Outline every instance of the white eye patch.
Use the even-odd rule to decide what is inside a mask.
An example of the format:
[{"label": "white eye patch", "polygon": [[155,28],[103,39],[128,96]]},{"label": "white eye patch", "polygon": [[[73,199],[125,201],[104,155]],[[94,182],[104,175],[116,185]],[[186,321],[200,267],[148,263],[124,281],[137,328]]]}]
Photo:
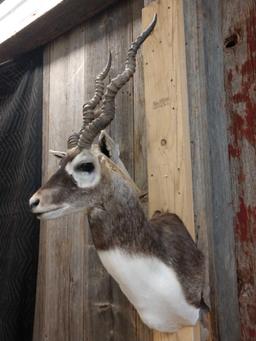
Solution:
[{"label": "white eye patch", "polygon": [[93,157],[88,151],[82,152],[73,159],[72,162],[67,163],[65,167],[66,172],[72,176],[76,183],[78,187],[83,188],[91,188],[96,186],[99,182],[101,178],[100,167],[98,159]]}]

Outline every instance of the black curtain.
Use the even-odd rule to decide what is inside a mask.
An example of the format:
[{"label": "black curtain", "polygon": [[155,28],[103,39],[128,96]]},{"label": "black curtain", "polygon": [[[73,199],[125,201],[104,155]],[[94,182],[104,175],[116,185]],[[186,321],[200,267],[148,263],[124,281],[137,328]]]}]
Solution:
[{"label": "black curtain", "polygon": [[32,340],[36,285],[36,279],[38,255],[39,231],[39,223],[29,211],[28,202],[30,195],[40,186],[41,176],[42,102],[42,50],[37,50],[17,60],[0,65],[0,341],[28,341]]}]

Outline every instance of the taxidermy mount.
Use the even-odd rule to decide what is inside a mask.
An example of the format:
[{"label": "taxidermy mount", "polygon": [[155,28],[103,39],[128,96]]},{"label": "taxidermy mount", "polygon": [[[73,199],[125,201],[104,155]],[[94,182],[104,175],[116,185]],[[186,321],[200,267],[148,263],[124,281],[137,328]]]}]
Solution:
[{"label": "taxidermy mount", "polygon": [[53,152],[60,160],[59,169],[30,199],[31,211],[41,219],[53,219],[67,214],[81,211],[87,214],[93,240],[102,264],[119,285],[123,292],[134,306],[145,324],[154,329],[164,332],[174,332],[183,326],[194,325],[198,320],[201,312],[206,309],[202,296],[204,276],[204,257],[198,249],[183,223],[174,213],[158,213],[148,220],[141,206],[138,189],[120,159],[118,147],[104,130],[115,117],[115,97],[120,89],[129,81],[135,71],[137,50],[154,29],[157,19],[156,14],[150,25],[130,46],[123,71],[110,81],[104,91],[104,82],[111,65],[111,53],[105,69],[97,76],[95,94],[83,107],[83,120],[80,132],[72,134],[67,140],[67,152]]}]

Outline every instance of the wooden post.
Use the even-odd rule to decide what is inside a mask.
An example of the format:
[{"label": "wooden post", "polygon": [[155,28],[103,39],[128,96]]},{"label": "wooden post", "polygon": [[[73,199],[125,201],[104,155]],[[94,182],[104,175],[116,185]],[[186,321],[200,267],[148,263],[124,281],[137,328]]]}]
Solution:
[{"label": "wooden post", "polygon": [[[158,16],[158,22],[152,35],[145,43],[143,48],[144,60],[145,96],[148,149],[148,175],[149,197],[149,211],[150,215],[159,210],[174,212],[181,217],[192,236],[194,237],[194,227],[192,181],[191,159],[190,150],[189,127],[185,49],[183,10],[183,2],[179,0],[160,0],[151,3],[143,9],[143,27],[147,26],[156,12]],[[200,341],[199,324],[195,327],[186,327],[174,334],[165,334],[154,332],[154,341]]]}]

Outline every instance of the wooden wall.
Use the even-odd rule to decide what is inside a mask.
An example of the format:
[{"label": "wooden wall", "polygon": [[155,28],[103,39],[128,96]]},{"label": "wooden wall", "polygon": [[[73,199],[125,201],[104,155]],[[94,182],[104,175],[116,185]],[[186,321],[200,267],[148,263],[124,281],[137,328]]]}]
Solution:
[{"label": "wooden wall", "polygon": [[[223,9],[223,5],[229,1],[215,0],[184,0],[184,11],[186,46],[189,107],[190,115],[190,134],[192,162],[195,224],[197,233],[198,244],[206,256],[208,273],[206,275],[206,280],[204,294],[211,308],[213,339],[224,341],[240,341],[239,309],[237,293],[237,278],[235,254],[235,246],[231,184],[232,176],[230,169],[228,153],[228,113],[225,101],[224,68],[226,61],[224,57],[225,51],[222,27],[226,24]],[[234,10],[230,16],[238,17]],[[230,0],[230,8],[233,6]]]},{"label": "wooden wall", "polygon": [[[255,21],[255,3],[251,0],[224,0],[183,0],[187,72],[190,140],[192,169],[195,235],[198,246],[206,254],[207,268],[204,296],[212,311],[213,340],[240,341],[240,321],[242,340],[254,340],[256,336],[255,257],[256,192],[254,179],[256,134],[255,121]],[[37,300],[34,336],[34,341],[101,340],[112,341],[153,341],[153,333],[141,323],[133,308],[101,265],[92,243],[86,217],[75,215],[42,225]],[[141,30],[141,11],[144,0],[120,0],[119,2],[74,30],[49,44],[45,49],[44,62],[44,147],[43,174],[45,180],[57,168],[57,161],[47,153],[48,149],[65,149],[67,136],[80,126],[82,105],[93,92],[95,76],[105,64],[110,49],[113,55],[113,65],[110,76],[115,74],[122,68],[128,45]],[[138,185],[147,190],[146,144],[143,73],[141,51],[138,55],[138,66],[134,79],[130,81],[117,97],[117,116],[110,129],[111,134],[120,145],[122,159]],[[206,337],[201,332],[201,341]],[[145,4],[152,2],[145,0]]]},{"label": "wooden wall", "polygon": [[256,158],[256,53],[256,2],[252,1],[227,0],[224,4],[223,11],[224,68],[225,86],[228,127],[228,149],[230,166],[233,213],[233,226],[235,234],[235,253],[237,265],[238,293],[241,325],[241,340],[256,340],[256,218],[256,184],[255,180]]},{"label": "wooden wall", "polygon": [[185,13],[189,102],[190,110],[190,129],[192,152],[195,220],[199,238],[199,246],[208,256],[208,275],[206,279],[205,297],[208,291],[212,310],[214,340],[256,340],[256,300],[255,291],[256,255],[255,251],[256,201],[255,171],[256,161],[255,155],[256,135],[255,105],[256,63],[255,53],[256,49],[256,11],[255,0],[230,0],[220,1],[198,0],[194,1],[184,0]]},{"label": "wooden wall", "polygon": [[[85,216],[77,215],[42,224],[36,312],[34,334],[34,341],[80,341],[84,340],[95,341],[103,340],[130,341],[150,341],[153,335],[141,322],[133,308],[101,265],[91,240],[87,222]],[[43,180],[56,170],[58,162],[48,154],[48,149],[65,150],[67,137],[74,130],[80,130],[82,105],[94,90],[94,78],[105,64],[110,50],[113,56],[113,64],[110,74],[112,76],[122,69],[126,58],[127,48],[133,39],[141,30],[141,11],[144,1],[135,0],[131,1],[123,1],[103,12],[68,34],[52,42],[46,47],[44,57],[44,85],[43,162]],[[116,118],[111,127],[111,134],[120,145],[121,157],[137,184],[143,189],[147,187],[146,152],[144,117],[144,103],[142,61],[141,52],[138,53],[138,67],[134,78],[123,88],[116,101]]]}]

